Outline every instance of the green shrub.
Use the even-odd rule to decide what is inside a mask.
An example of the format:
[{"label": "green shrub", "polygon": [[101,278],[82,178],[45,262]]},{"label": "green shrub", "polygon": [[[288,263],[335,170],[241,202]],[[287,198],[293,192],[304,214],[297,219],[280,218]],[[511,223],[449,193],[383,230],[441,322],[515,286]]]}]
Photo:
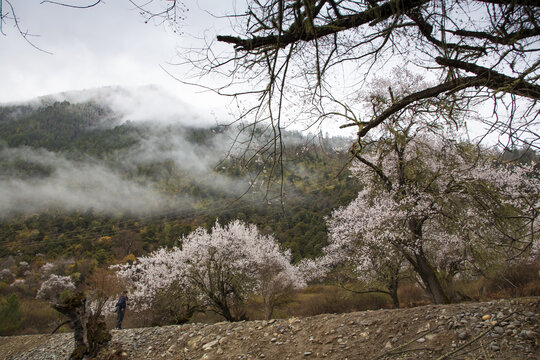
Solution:
[{"label": "green shrub", "polygon": [[0,335],[11,335],[13,331],[17,330],[21,324],[22,320],[22,314],[20,308],[19,300],[16,294],[11,294],[4,300],[0,302]]}]

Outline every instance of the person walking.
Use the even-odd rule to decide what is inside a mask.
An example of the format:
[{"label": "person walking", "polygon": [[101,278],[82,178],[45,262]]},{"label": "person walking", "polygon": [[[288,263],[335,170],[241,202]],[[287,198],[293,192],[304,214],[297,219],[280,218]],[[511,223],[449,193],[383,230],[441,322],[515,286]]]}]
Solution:
[{"label": "person walking", "polygon": [[128,301],[127,295],[127,291],[123,291],[123,292],[118,301],[116,304],[117,319],[116,324],[116,329],[122,329],[122,323],[125,313],[127,306],[127,299]]}]

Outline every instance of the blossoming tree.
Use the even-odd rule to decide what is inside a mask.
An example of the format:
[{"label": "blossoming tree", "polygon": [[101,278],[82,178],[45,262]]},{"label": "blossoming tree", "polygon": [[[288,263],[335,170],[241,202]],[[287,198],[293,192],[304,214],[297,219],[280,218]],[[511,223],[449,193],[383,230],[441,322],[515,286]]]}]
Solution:
[{"label": "blossoming tree", "polygon": [[[352,171],[366,186],[349,205],[335,210],[329,220],[330,244],[324,253],[336,262],[345,260],[354,262],[357,272],[364,273],[373,270],[375,264],[395,261],[398,254],[406,259],[435,303],[449,302],[441,276],[477,267],[491,259],[508,259],[538,252],[538,218],[540,181],[535,167],[498,163],[491,157],[480,154],[469,144],[448,140],[443,137],[420,135],[414,122],[395,124],[374,148],[356,152]],[[382,258],[373,258],[370,254],[387,254]]]},{"label": "blossoming tree", "polygon": [[62,292],[68,290],[75,290],[75,286],[70,276],[63,276],[54,274],[50,274],[50,276],[44,281],[41,284],[36,295],[37,298],[53,302],[57,301]]},{"label": "blossoming tree", "polygon": [[266,308],[266,316],[271,316],[273,305],[277,296],[287,289],[304,286],[304,282],[298,271],[290,264],[290,252],[280,250],[279,245],[273,237],[261,234],[255,225],[249,225],[237,220],[223,226],[216,222],[210,232],[200,227],[180,240],[182,246],[169,249],[160,249],[147,256],[139,258],[133,265],[127,264],[119,267],[118,274],[122,277],[130,280],[134,288],[131,299],[139,309],[143,309],[153,302],[161,292],[175,289],[184,295],[178,300],[184,302],[187,316],[200,309],[209,309],[221,315],[229,321],[241,320],[244,315],[241,309],[242,302],[251,294],[262,294]]},{"label": "blossoming tree", "polygon": [[[365,187],[349,205],[336,210],[328,221],[329,241],[324,257],[318,261],[327,270],[347,263],[358,279],[382,286],[397,298],[397,276],[403,259],[410,266],[425,289],[435,303],[449,302],[444,283],[449,282],[454,275],[480,271],[499,261],[538,253],[539,176],[533,165],[523,166],[496,161],[497,154],[460,140],[465,134],[464,104],[448,101],[449,96],[435,100],[423,101],[401,108],[399,112],[392,114],[370,138],[359,136],[351,150],[354,160],[350,169]],[[364,105],[364,113],[369,119],[378,117],[399,98],[407,97],[425,85],[423,78],[402,69],[392,77],[379,79],[359,98]],[[355,118],[360,129],[366,124]]]}]

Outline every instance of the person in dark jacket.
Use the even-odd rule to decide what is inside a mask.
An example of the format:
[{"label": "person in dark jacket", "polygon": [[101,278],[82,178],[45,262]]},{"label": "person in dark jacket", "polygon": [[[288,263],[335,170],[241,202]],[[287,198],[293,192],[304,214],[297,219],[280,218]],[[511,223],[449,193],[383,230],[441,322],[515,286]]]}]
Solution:
[{"label": "person in dark jacket", "polygon": [[123,292],[118,301],[116,304],[117,319],[116,324],[116,329],[121,329],[122,322],[123,320],[127,305],[127,291],[123,291]]}]

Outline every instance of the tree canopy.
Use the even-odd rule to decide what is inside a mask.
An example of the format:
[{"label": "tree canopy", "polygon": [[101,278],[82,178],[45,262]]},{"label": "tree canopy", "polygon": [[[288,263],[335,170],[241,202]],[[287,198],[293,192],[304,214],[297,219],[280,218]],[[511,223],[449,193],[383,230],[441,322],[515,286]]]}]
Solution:
[{"label": "tree canopy", "polygon": [[[538,111],[540,62],[538,58],[540,29],[538,21],[540,10],[537,2],[528,0],[476,0],[458,1],[420,0],[266,0],[249,2],[247,8],[231,16],[235,33],[218,35],[217,41],[234,46],[234,53],[211,51],[221,48],[213,44],[197,57],[191,57],[189,64],[197,66],[205,73],[220,74],[226,78],[220,86],[210,86],[217,92],[233,96],[256,95],[256,105],[243,105],[241,118],[257,124],[268,124],[275,129],[277,144],[281,141],[279,132],[286,124],[285,118],[296,122],[303,116],[311,127],[326,118],[345,120],[342,127],[356,126],[361,139],[390,117],[417,103],[445,99],[446,105],[456,110],[474,110],[479,103],[490,100],[493,114],[482,114],[489,132],[501,135],[499,139],[504,146],[518,142],[538,147]],[[358,96],[374,74],[389,74],[396,64],[429,74],[430,81],[423,87],[410,94],[392,97],[392,101],[377,113],[366,116],[357,108]]]},{"label": "tree canopy", "polygon": [[[184,302],[183,314],[188,320],[194,311],[209,308],[221,315],[228,321],[241,320],[244,316],[241,306],[249,294],[258,293],[263,295],[268,306],[272,307],[276,296],[283,290],[305,286],[304,281],[290,262],[290,251],[282,251],[274,238],[260,233],[257,227],[236,220],[224,226],[216,223],[210,233],[201,227],[181,239],[181,247],[175,247],[169,250],[161,249],[139,259],[133,264],[121,265],[118,274],[133,283],[135,290],[132,297],[139,308],[149,307],[163,291],[169,292],[169,296]],[[273,309],[268,309],[267,316],[271,315]]]},{"label": "tree canopy", "polygon": [[482,274],[498,263],[530,256],[534,259],[538,256],[538,175],[532,164],[524,166],[497,163],[485,154],[479,154],[468,144],[406,132],[395,131],[384,141],[380,141],[374,149],[358,153],[353,168],[354,175],[364,181],[365,187],[349,205],[335,210],[329,222],[329,246],[324,249],[326,256],[325,264],[339,263],[345,260],[353,263],[354,271],[370,278],[370,270],[381,274],[382,270],[395,269],[391,275],[395,278],[399,273],[399,264],[406,259],[436,304],[449,301],[444,289],[444,279],[449,281],[456,275],[466,276]]}]

